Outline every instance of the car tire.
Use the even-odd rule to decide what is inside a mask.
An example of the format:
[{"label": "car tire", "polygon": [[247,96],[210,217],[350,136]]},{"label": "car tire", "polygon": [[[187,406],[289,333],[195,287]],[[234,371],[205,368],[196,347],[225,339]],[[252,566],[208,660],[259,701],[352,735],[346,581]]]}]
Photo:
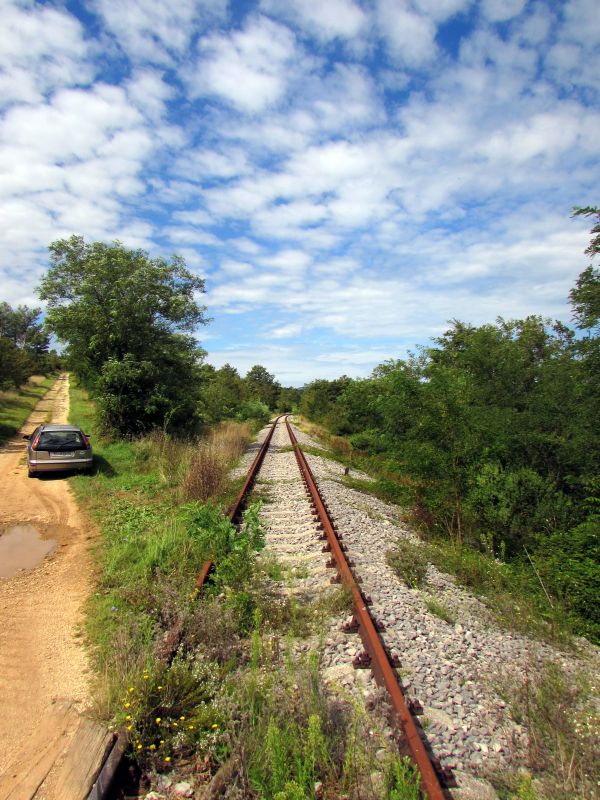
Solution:
[{"label": "car tire", "polygon": [[28,470],[28,477],[31,478],[35,478],[37,475],[36,471],[29,469]]}]

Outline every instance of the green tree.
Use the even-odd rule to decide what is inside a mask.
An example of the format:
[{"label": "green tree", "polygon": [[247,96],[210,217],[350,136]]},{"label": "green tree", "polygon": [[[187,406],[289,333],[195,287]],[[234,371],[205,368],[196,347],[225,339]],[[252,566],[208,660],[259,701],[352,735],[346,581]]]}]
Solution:
[{"label": "green tree", "polygon": [[245,388],[246,394],[249,399],[258,399],[267,405],[271,410],[275,409],[281,387],[272,374],[262,365],[254,365],[248,372],[245,377]]},{"label": "green tree", "polygon": [[7,302],[1,302],[0,307],[0,338],[2,342],[2,363],[0,367],[0,382],[5,386],[18,386],[34,373],[51,371],[55,365],[55,357],[48,357],[49,338],[39,320],[41,309],[20,305],[14,309]]},{"label": "green tree", "polygon": [[235,417],[243,402],[244,384],[237,370],[229,364],[225,364],[220,369],[216,370],[212,367],[207,371],[202,394],[206,417],[209,422],[216,422],[222,419],[230,419]]},{"label": "green tree", "polygon": [[38,295],[49,304],[45,326],[67,345],[67,353],[73,369],[82,381],[98,393],[104,423],[122,433],[135,433],[159,425],[192,427],[197,420],[200,380],[199,368],[204,354],[191,332],[206,321],[203,307],[197,303],[197,294],[204,291],[204,281],[187,270],[181,257],[151,259],[144,250],[129,250],[118,241],[108,244],[97,242],[88,244],[79,236],[55,241],[50,246],[51,267],[41,283]]},{"label": "green tree", "polygon": [[285,387],[280,390],[277,402],[277,411],[281,413],[291,412],[299,406],[301,395],[302,394],[300,389],[293,387]]}]

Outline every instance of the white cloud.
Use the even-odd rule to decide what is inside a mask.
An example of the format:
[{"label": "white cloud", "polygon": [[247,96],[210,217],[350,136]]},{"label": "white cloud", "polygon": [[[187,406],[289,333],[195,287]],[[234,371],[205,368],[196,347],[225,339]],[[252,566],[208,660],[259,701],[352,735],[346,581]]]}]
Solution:
[{"label": "white cloud", "polygon": [[377,19],[380,34],[386,42],[389,51],[395,60],[412,67],[418,67],[432,60],[437,50],[435,42],[436,27],[432,18],[418,13],[409,4],[406,0],[378,0]]},{"label": "white cloud", "polygon": [[295,0],[292,4],[286,0],[262,0],[261,6],[266,13],[273,14],[280,18],[297,25],[308,34],[314,36],[321,41],[327,42],[337,38],[350,39],[359,36],[364,30],[368,23],[368,16],[359,5],[351,0],[329,0],[325,3],[320,0]]},{"label": "white cloud", "polygon": [[3,4],[0,31],[0,95],[4,102],[33,103],[41,101],[45,94],[58,87],[84,84],[92,79],[94,73],[90,61],[90,55],[81,24],[75,18],[63,11],[49,7],[24,8],[9,2]]},{"label": "white cloud", "polygon": [[242,111],[250,113],[258,113],[276,104],[284,95],[288,80],[288,73],[293,70],[298,55],[293,35],[287,28],[260,15],[250,21],[243,30],[234,32],[230,35],[212,34],[201,41],[200,48],[202,58],[197,68],[189,77],[190,93],[195,97],[215,95]]},{"label": "white cloud", "polygon": [[442,22],[460,13],[468,10],[473,4],[474,0],[414,0],[416,6],[420,12],[429,16],[437,22]]},{"label": "white cloud", "polygon": [[166,3],[161,0],[128,0],[124,3],[117,3],[113,0],[95,0],[90,6],[90,10],[101,15],[107,29],[112,33],[127,56],[134,61],[164,64],[170,64],[185,51],[195,30],[206,20],[218,20],[224,18],[228,0],[179,0],[175,3]]},{"label": "white cloud", "polygon": [[302,332],[302,325],[295,323],[291,323],[275,327],[271,329],[263,335],[267,338],[272,339],[284,339],[297,338]]},{"label": "white cloud", "polygon": [[523,10],[526,0],[482,0],[481,7],[482,12],[487,19],[493,22],[503,22],[519,15]]}]

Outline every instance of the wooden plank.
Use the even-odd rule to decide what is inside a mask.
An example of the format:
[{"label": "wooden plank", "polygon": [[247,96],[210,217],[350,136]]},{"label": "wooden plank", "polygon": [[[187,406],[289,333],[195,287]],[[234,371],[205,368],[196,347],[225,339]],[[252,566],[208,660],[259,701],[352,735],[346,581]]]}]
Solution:
[{"label": "wooden plank", "polygon": [[41,720],[35,733],[0,777],[0,800],[32,800],[45,780],[56,761],[57,756],[62,753],[69,736],[77,726],[78,716],[70,702],[57,702],[49,714]]},{"label": "wooden plank", "polygon": [[49,786],[44,786],[44,794],[62,800],[85,800],[88,796],[92,787],[111,748],[115,737],[114,733],[108,730],[105,724],[86,718],[81,718],[77,729],[69,744],[63,759],[55,772],[48,781]]},{"label": "wooden plank", "polygon": [[127,745],[127,738],[122,734],[117,737],[107,758],[86,800],[105,800],[112,785]]}]

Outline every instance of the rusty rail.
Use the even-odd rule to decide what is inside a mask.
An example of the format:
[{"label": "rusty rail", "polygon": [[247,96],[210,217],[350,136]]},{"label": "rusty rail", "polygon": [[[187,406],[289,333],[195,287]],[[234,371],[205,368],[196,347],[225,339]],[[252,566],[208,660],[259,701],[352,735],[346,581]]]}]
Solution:
[{"label": "rusty rail", "polygon": [[[273,434],[281,416],[279,416],[274,421],[254,460],[243,485],[234,503],[230,509],[228,515],[230,521],[234,524],[240,521],[243,508],[246,498],[252,487],[269,447]],[[214,567],[212,559],[208,559],[204,564],[197,578],[195,586],[196,590],[200,591]]]},{"label": "rusty rail", "polygon": [[401,726],[409,751],[420,772],[424,791],[429,800],[445,800],[446,795],[420,735],[408,704],[394,670],[391,660],[377,631],[376,624],[368,609],[366,599],[358,585],[346,558],[339,539],[306,459],[298,443],[287,416],[286,426],[306,488],[324,531],[336,567],[341,578],[351,592],[354,605],[354,620],[358,627],[358,631],[366,651],[366,657],[360,660],[361,665],[369,665],[378,684],[386,688],[392,706]]}]

